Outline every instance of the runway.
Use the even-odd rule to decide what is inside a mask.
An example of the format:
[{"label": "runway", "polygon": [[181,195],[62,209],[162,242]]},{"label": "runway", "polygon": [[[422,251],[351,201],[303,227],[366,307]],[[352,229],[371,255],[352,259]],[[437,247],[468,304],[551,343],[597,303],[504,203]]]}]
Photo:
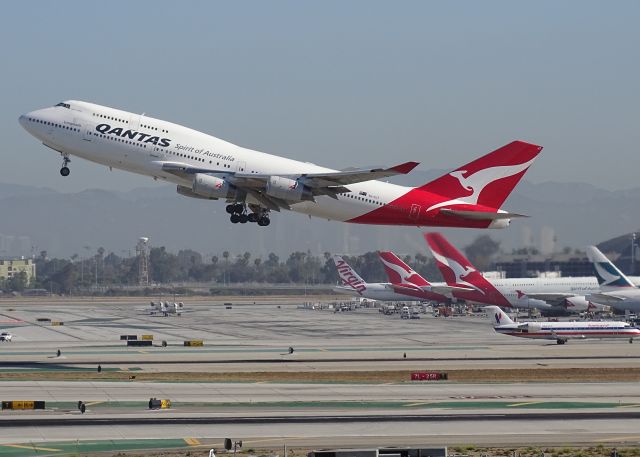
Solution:
[{"label": "runway", "polygon": [[[3,400],[45,400],[48,408],[43,412],[4,411],[0,416],[0,444],[6,446],[16,442],[88,439],[103,440],[176,439],[192,438],[205,446],[229,435],[279,447],[283,443],[328,447],[326,443],[347,446],[407,444],[523,444],[639,442],[640,391],[634,382],[486,382],[446,382],[430,383],[392,382],[341,382],[313,381],[313,373],[368,372],[399,370],[477,370],[521,368],[543,372],[551,368],[640,368],[640,346],[622,341],[572,341],[561,347],[552,342],[530,341],[495,334],[488,322],[479,317],[434,318],[406,321],[366,309],[348,313],[306,310],[285,302],[235,304],[228,310],[223,302],[187,301],[187,313],[181,317],[149,316],[147,299],[59,303],[0,303],[3,329],[14,333],[14,342],[0,345],[0,386]],[[309,382],[195,382],[188,380],[188,373],[244,373],[250,376],[253,372],[310,373]],[[127,348],[119,335],[152,333],[156,347]],[[145,382],[138,380],[143,373],[187,373],[186,382]],[[123,373],[126,380],[82,381],[82,373],[94,372],[99,363],[106,373]],[[171,410],[148,411],[149,397],[171,399]],[[183,347],[183,340],[204,339],[204,348]],[[51,380],[56,373],[70,373],[71,381]],[[84,416],[76,410],[79,399],[88,405]],[[65,323],[53,327],[47,319]],[[139,377],[127,382],[126,375]]]},{"label": "runway", "polygon": [[637,419],[607,417],[578,420],[546,417],[540,420],[523,419],[515,421],[509,417],[481,418],[450,421],[438,419],[428,421],[407,419],[403,420],[338,420],[330,416],[326,422],[309,422],[301,421],[273,422],[262,419],[249,423],[240,423],[236,420],[198,423],[191,422],[165,425],[151,420],[137,426],[126,423],[121,425],[105,423],[98,425],[4,427],[0,428],[0,439],[5,443],[44,441],[43,436],[49,436],[49,440],[70,441],[78,439],[109,440],[161,439],[174,438],[182,439],[194,437],[200,442],[220,441],[226,437],[244,440],[246,446],[280,447],[284,444],[306,446],[369,446],[405,445],[409,442],[422,444],[453,445],[465,444],[506,446],[587,444],[636,445],[640,443]]}]

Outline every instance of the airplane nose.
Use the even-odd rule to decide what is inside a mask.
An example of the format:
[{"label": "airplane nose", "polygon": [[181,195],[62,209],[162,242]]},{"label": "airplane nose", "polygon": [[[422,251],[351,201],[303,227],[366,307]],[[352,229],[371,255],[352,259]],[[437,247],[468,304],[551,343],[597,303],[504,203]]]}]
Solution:
[{"label": "airplane nose", "polygon": [[19,117],[19,122],[22,127],[26,129],[27,117],[27,116],[28,115],[24,114]]}]

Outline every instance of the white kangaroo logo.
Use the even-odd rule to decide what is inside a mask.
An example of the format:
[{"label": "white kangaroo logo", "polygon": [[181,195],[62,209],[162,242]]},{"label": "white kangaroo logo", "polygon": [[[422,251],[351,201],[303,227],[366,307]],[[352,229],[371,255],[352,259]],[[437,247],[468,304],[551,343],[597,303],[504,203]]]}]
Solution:
[{"label": "white kangaroo logo", "polygon": [[393,263],[389,262],[380,255],[380,259],[383,263],[386,266],[393,271],[398,274],[402,282],[414,284],[411,280],[411,277],[418,274],[409,267],[408,272],[403,266]]},{"label": "white kangaroo logo", "polygon": [[476,290],[484,295],[484,291],[476,286],[463,279],[471,273],[476,271],[473,267],[467,266],[463,266],[456,261],[450,258],[443,256],[433,250],[432,249],[432,253],[437,261],[446,266],[453,272],[456,278],[456,282],[455,285],[465,285]]},{"label": "white kangaroo logo", "polygon": [[441,202],[431,206],[426,211],[428,211],[445,206],[460,205],[464,204],[477,205],[479,196],[485,187],[492,182],[506,177],[513,176],[527,169],[535,161],[535,157],[529,161],[518,165],[499,166],[481,169],[465,177],[467,170],[457,170],[448,174],[457,179],[462,187],[466,190],[472,192],[471,195]]}]

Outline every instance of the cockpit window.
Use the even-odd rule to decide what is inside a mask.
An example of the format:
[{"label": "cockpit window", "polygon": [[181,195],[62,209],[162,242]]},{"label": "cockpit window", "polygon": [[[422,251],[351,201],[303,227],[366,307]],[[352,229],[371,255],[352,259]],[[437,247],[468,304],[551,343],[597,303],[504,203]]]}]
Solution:
[{"label": "cockpit window", "polygon": [[61,102],[59,103],[54,106],[59,107],[66,107],[64,108],[70,109],[70,104],[65,103]]}]

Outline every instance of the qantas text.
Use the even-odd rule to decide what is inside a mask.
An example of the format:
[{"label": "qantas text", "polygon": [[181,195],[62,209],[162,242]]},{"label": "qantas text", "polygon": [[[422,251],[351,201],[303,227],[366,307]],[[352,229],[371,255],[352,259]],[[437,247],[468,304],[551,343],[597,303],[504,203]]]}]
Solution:
[{"label": "qantas text", "polygon": [[115,135],[122,138],[134,140],[145,143],[149,143],[163,147],[169,147],[171,140],[167,138],[162,138],[133,130],[124,130],[123,128],[119,127],[112,128],[109,124],[100,124],[95,127],[97,131],[103,134]]}]

